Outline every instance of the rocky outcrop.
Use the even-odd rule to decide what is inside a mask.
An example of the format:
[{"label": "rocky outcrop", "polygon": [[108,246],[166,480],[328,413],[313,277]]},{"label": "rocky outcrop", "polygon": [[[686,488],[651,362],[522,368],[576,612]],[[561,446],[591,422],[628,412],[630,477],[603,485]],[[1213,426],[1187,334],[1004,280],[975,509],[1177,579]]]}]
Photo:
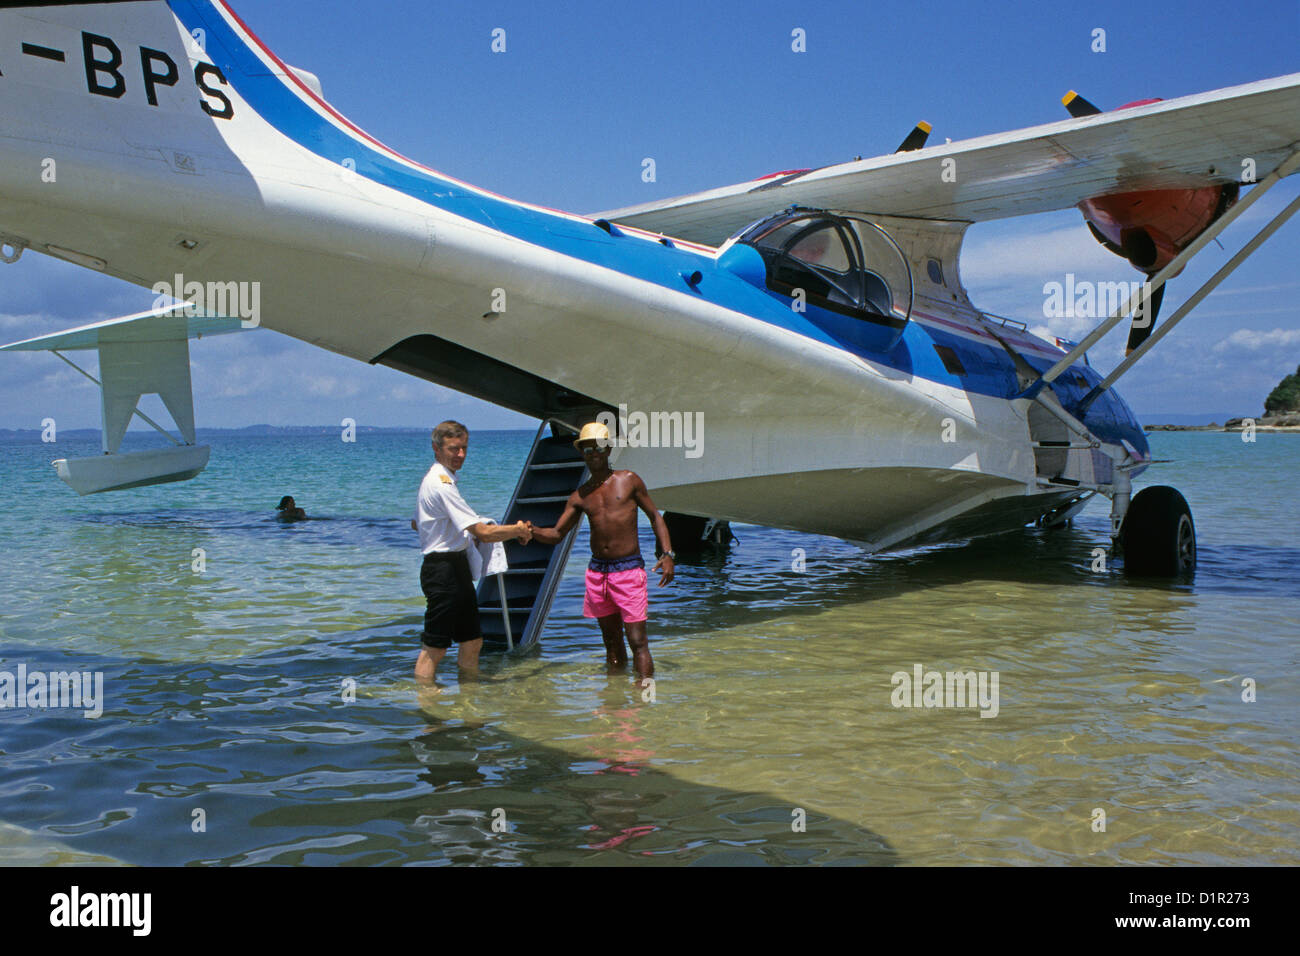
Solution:
[{"label": "rocky outcrop", "polygon": [[1151,424],[1143,426],[1146,432],[1167,431],[1190,431],[1241,432],[1246,426],[1246,422],[1250,420],[1257,431],[1300,431],[1300,412],[1278,415],[1268,415],[1255,419],[1248,419],[1244,417],[1231,418],[1222,426],[1217,423],[1205,425],[1186,426],[1167,424]]},{"label": "rocky outcrop", "polygon": [[1297,367],[1296,373],[1286,376],[1270,393],[1265,400],[1265,417],[1276,416],[1284,416],[1290,414],[1300,414],[1300,367]]},{"label": "rocky outcrop", "polygon": [[[1286,414],[1272,415],[1266,415],[1262,418],[1253,420],[1256,428],[1300,428],[1300,412]],[[1235,431],[1243,428],[1247,419],[1243,418],[1229,419],[1223,430]]]},{"label": "rocky outcrop", "polygon": [[1265,412],[1263,417],[1251,419],[1245,417],[1231,418],[1222,427],[1216,423],[1200,426],[1182,426],[1165,424],[1144,426],[1144,431],[1221,431],[1238,432],[1246,428],[1248,420],[1256,430],[1271,431],[1300,431],[1300,366],[1295,373],[1283,378],[1265,400]]}]

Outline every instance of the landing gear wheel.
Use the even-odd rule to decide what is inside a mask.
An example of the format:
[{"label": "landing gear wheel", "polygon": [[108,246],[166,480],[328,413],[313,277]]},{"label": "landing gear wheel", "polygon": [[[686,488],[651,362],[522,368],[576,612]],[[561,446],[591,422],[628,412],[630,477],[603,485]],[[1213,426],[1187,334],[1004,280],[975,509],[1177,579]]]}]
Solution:
[{"label": "landing gear wheel", "polygon": [[1119,536],[1126,574],[1172,577],[1191,574],[1196,568],[1196,542],[1194,525],[1189,507],[1181,493],[1169,486],[1153,486],[1143,490],[1133,497],[1123,521]]}]

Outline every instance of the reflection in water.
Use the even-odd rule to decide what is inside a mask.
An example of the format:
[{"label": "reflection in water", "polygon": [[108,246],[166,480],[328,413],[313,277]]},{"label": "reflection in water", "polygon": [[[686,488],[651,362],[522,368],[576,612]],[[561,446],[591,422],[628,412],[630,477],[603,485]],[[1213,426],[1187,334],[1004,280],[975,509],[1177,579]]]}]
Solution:
[{"label": "reflection in water", "polygon": [[[637,687],[625,679],[609,681],[600,707],[593,713],[596,720],[610,727],[607,731],[589,736],[587,742],[590,751],[597,759],[598,766],[584,771],[594,776],[610,773],[622,773],[631,776],[639,776],[655,755],[653,751],[637,745],[646,739],[637,733],[641,707],[645,704]],[[588,829],[593,840],[600,835],[609,835],[604,839],[587,845],[587,849],[602,850],[611,849],[628,841],[655,831],[655,826],[636,822],[637,805],[629,803],[625,794],[615,789],[593,791],[591,795],[593,820]]]},{"label": "reflection in water", "polygon": [[603,732],[582,737],[594,761],[575,760],[572,749],[556,749],[517,739],[484,724],[454,724],[430,718],[410,746],[421,767],[420,781],[431,790],[418,804],[412,827],[429,840],[422,854],[430,861],[453,863],[517,862],[528,863],[582,862],[573,853],[583,851],[590,862],[617,863],[653,860],[710,863],[722,851],[729,863],[775,863],[817,858],[821,862],[897,863],[895,854],[877,833],[822,815],[813,815],[820,832],[814,840],[792,830],[790,809],[777,807],[779,798],[687,783],[658,771],[648,764],[653,753],[624,746],[641,742],[634,723],[644,707],[633,684],[622,688],[608,687],[594,716],[607,727]]},{"label": "reflection in water", "polygon": [[645,739],[637,734],[641,708],[645,705],[644,692],[625,679],[609,680],[601,705],[594,712],[594,717],[611,728],[605,732],[591,735],[588,739],[590,750],[606,768],[591,770],[595,774],[610,772],[622,772],[635,776],[655,754],[652,750],[635,747]]}]

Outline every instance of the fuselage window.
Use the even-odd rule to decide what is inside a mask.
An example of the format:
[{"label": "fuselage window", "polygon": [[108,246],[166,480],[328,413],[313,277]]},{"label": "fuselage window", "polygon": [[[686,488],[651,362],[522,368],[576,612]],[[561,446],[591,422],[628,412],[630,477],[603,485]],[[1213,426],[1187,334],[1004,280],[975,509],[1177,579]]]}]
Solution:
[{"label": "fuselage window", "polygon": [[934,349],[939,356],[945,368],[949,373],[957,375],[962,375],[966,374],[966,370],[955,350],[948,346],[935,344]]}]

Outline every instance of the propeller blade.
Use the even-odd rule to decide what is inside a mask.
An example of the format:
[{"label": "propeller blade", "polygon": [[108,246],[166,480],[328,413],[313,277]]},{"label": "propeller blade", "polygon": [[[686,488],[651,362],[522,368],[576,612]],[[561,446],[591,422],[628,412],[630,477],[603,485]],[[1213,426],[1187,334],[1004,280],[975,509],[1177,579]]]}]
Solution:
[{"label": "propeller blade", "polygon": [[1132,352],[1143,344],[1153,331],[1163,298],[1167,283],[1155,290],[1151,295],[1148,302],[1150,321],[1141,326],[1137,325],[1139,316],[1135,314],[1130,330],[1126,351],[1126,355]]},{"label": "propeller blade", "polygon": [[1098,114],[1102,112],[1099,108],[1071,89],[1062,99],[1062,103],[1073,118],[1080,118]]},{"label": "propeller blade", "polygon": [[896,153],[920,149],[925,145],[932,128],[928,122],[920,121],[907,136],[896,150]]}]

